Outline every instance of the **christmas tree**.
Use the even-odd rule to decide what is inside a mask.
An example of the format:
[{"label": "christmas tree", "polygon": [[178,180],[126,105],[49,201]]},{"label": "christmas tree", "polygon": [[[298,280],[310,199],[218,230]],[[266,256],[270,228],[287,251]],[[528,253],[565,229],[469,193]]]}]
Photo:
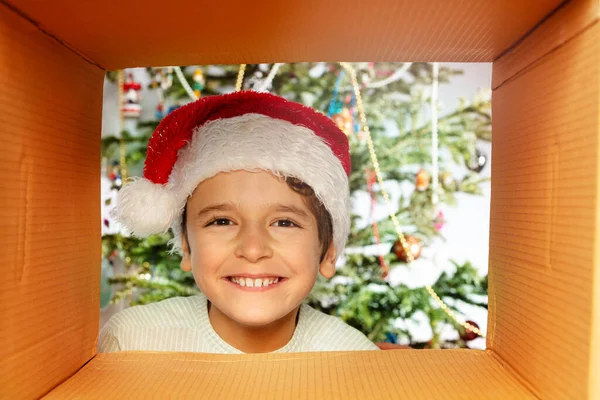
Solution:
[{"label": "christmas tree", "polygon": [[[338,316],[376,342],[409,343],[413,347],[450,347],[463,346],[476,336],[448,315],[425,288],[411,288],[402,283],[391,284],[386,274],[420,257],[421,250],[443,234],[442,206],[455,204],[457,193],[481,194],[480,186],[485,180],[478,175],[485,162],[485,156],[475,147],[478,140],[491,141],[490,97],[484,94],[462,104],[454,111],[436,119],[437,129],[434,135],[427,105],[431,100],[433,83],[447,83],[460,71],[424,63],[353,63],[364,107],[364,111],[383,186],[378,183],[366,132],[361,120],[359,99],[347,69],[332,63],[294,63],[247,65],[242,88],[270,92],[315,108],[330,116],[349,137],[352,161],[350,188],[352,194],[367,193],[371,199],[371,210],[355,209],[348,248],[333,280],[319,279],[308,300],[312,306],[326,313]],[[135,121],[132,128],[103,139],[103,160],[113,168],[108,172],[113,191],[118,190],[127,171],[140,174],[148,138],[163,116],[177,107],[196,98],[234,91],[240,66],[200,66],[147,69],[151,82],[149,89],[157,93],[159,100],[154,119],[139,121],[138,86],[129,79],[124,82],[121,109],[124,117]],[[109,218],[104,218],[103,253],[107,260],[125,260],[126,272],[109,279],[116,289],[111,300],[118,303],[125,295],[132,298],[131,304],[145,304],[176,296],[187,296],[197,293],[193,276],[179,269],[179,257],[169,252],[170,234],[156,235],[143,239],[123,235]],[[453,273],[443,272],[431,287],[453,312],[460,303],[487,308],[487,277],[482,277],[470,263],[454,263]],[[373,209],[386,206],[382,189],[405,184],[410,183],[410,191],[404,190],[392,206],[404,240],[400,242],[397,228],[390,218],[375,219]],[[426,315],[433,334],[431,340],[421,343],[414,341],[405,323],[415,317],[417,311]],[[440,334],[446,325],[454,326],[460,333],[460,339],[446,340]],[[109,73],[107,79],[117,80],[120,73]],[[451,173],[458,165],[462,171],[461,177]],[[435,164],[432,159],[432,147],[439,155]]]}]

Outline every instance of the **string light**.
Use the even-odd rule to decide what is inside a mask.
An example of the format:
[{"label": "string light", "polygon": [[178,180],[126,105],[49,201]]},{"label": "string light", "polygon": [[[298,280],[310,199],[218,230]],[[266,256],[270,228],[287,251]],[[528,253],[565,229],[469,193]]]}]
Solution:
[{"label": "string light", "polygon": [[237,80],[236,84],[235,89],[236,92],[241,90],[242,88],[243,81],[245,69],[246,69],[246,64],[240,64],[240,67],[238,73]]},{"label": "string light", "polygon": [[271,87],[272,83],[272,82],[280,67],[284,63],[274,63],[269,73],[265,79],[258,88],[257,90],[258,92],[262,92],[266,91]]},{"label": "string light", "polygon": [[[373,165],[380,190],[388,208],[390,209],[391,203],[390,197],[387,191],[384,187],[381,171],[368,125],[367,126],[366,116],[359,87],[354,68],[348,63],[343,62],[339,64],[346,70],[350,77],[356,100],[360,118],[370,154],[371,161]],[[426,289],[431,296],[438,304],[443,311],[454,321],[466,329],[473,332],[481,337],[485,337],[480,329],[466,322],[459,321],[457,316],[437,294],[430,285],[425,285]],[[393,224],[401,244],[407,257],[409,263],[414,261],[414,257],[400,227],[400,225],[394,213],[390,211],[389,216]]]},{"label": "string light", "polygon": [[189,84],[182,71],[180,67],[176,66],[172,68],[174,68],[175,73],[187,94],[193,101],[198,100],[198,98]]}]

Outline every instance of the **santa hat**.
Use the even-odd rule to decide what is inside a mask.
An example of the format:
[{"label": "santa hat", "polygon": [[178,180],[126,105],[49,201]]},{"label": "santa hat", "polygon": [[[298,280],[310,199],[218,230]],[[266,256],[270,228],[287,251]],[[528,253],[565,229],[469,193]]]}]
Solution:
[{"label": "santa hat", "polygon": [[350,160],[347,137],[330,118],[310,108],[267,93],[243,91],[224,95],[205,97],[177,109],[163,119],[149,140],[143,178],[132,178],[120,191],[114,215],[127,230],[140,237],[166,232],[170,227],[174,232],[173,249],[181,253],[181,217],[187,200],[199,183],[221,172],[240,170],[267,170],[278,176],[295,177],[312,187],[316,195],[331,215],[333,230],[333,240],[338,256],[343,251],[350,229],[348,176],[350,172]]}]

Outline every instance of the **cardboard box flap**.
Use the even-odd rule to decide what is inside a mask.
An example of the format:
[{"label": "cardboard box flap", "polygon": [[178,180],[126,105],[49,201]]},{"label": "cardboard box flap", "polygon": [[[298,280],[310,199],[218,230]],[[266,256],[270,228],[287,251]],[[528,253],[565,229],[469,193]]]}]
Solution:
[{"label": "cardboard box flap", "polygon": [[491,62],[561,4],[563,0],[509,1],[482,0],[424,1],[404,0],[400,1],[374,0],[367,2],[327,1],[276,1],[252,2],[237,0],[218,3],[204,1],[180,0],[143,5],[139,2],[114,0],[98,1],[65,0],[54,2],[52,7],[41,6],[39,0],[12,0],[11,4],[43,29],[94,62],[109,70],[126,67],[171,65],[317,61],[440,61]]},{"label": "cardboard box flap", "polygon": [[[597,393],[600,307],[598,300],[600,265],[599,259],[600,211],[600,136],[600,23],[587,24],[582,32],[573,23],[585,21],[590,12],[589,5],[597,6],[598,2],[579,1],[570,3],[544,24],[550,28],[548,38],[534,34],[507,56],[509,61],[498,60],[505,72],[513,65],[527,66],[493,91],[493,169],[490,230],[489,317],[487,347],[528,382],[540,398],[584,399]],[[543,51],[549,38],[561,31],[560,27],[570,27],[562,32],[575,34],[550,52]],[[541,58],[530,58],[536,52]]]},{"label": "cardboard box flap", "polygon": [[520,72],[531,66],[546,55],[575,38],[596,22],[600,16],[600,0],[582,0],[568,2],[558,9],[541,24],[494,62],[494,71],[492,84],[494,90]]},{"label": "cardboard box flap", "polygon": [[44,399],[62,399],[76,396],[87,399],[143,398],[151,393],[153,398],[204,398],[224,399],[255,398],[263,400],[302,399],[443,399],[447,400],[480,398],[501,400],[536,399],[487,352],[474,350],[440,350],[434,351],[398,350],[396,351],[301,353],[250,355],[217,355],[193,353],[162,353],[126,352],[99,354],[74,376],[48,395]]},{"label": "cardboard box flap", "polygon": [[2,144],[2,180],[0,192],[0,265],[2,272],[0,283],[0,336],[5,339],[0,347],[0,398],[36,398],[69,377],[94,355],[99,321],[100,210],[99,179],[103,70],[90,64],[0,3],[0,112],[0,140]]}]

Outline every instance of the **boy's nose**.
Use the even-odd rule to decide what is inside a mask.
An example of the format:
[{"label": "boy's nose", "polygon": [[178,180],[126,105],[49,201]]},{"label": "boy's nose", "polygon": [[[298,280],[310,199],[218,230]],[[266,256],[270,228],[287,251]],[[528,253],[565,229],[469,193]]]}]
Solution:
[{"label": "boy's nose", "polygon": [[272,251],[267,231],[264,229],[246,226],[240,230],[238,244],[235,253],[236,257],[245,259],[253,263],[257,262],[264,258],[270,258],[272,255]]}]

